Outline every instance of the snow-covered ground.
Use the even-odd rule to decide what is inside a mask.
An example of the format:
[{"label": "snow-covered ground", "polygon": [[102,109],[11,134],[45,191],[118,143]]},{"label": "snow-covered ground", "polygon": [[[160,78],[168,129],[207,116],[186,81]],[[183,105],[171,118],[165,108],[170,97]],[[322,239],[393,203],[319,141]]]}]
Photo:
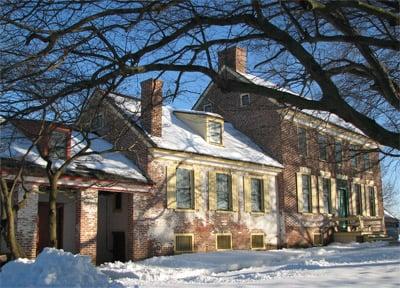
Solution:
[{"label": "snow-covered ground", "polygon": [[[334,244],[324,247],[305,249],[288,249],[272,251],[233,251],[214,253],[185,254],[176,256],[164,257],[156,257],[135,263],[131,262],[123,263],[118,262],[105,264],[95,269],[84,256],[77,256],[54,249],[48,249],[37,258],[36,262],[21,260],[7,264],[0,274],[0,287],[12,286],[37,287],[59,286],[68,287],[197,287],[265,287],[269,285],[276,287],[350,287],[400,287],[400,246],[380,242],[370,243]],[[105,275],[109,277],[107,282]],[[77,264],[73,265],[74,260]]]}]

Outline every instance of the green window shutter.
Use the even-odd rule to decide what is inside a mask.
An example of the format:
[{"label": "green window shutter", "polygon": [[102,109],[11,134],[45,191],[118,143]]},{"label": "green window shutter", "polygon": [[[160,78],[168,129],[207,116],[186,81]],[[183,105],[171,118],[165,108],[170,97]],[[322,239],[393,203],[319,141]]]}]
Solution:
[{"label": "green window shutter", "polygon": [[216,210],[216,175],[215,171],[210,171],[209,174],[209,185],[208,189],[209,195],[209,210]]},{"label": "green window shutter", "polygon": [[245,212],[251,212],[252,208],[251,201],[251,187],[250,178],[248,177],[244,177],[244,196]]},{"label": "green window shutter", "polygon": [[168,166],[167,169],[167,208],[174,209],[176,208],[176,166]]},{"label": "green window shutter", "polygon": [[324,206],[324,198],[323,181],[323,177],[318,176],[318,192],[319,198],[318,196],[319,206],[319,212],[322,213],[327,213],[330,211],[325,211]]},{"label": "green window shutter", "polygon": [[301,213],[303,212],[303,198],[302,181],[302,174],[300,173],[296,173],[296,180],[297,192],[298,212]]},{"label": "green window shutter", "polygon": [[311,175],[311,182],[312,204],[312,213],[318,214],[318,199],[317,182],[317,178],[315,175]]},{"label": "green window shutter", "polygon": [[237,186],[238,179],[238,175],[234,174],[233,173],[231,177],[232,181],[232,210],[234,211],[238,211],[239,204],[238,203],[238,184]]},{"label": "green window shutter", "polygon": [[198,168],[195,168],[194,173],[194,182],[195,188],[194,186],[195,196],[195,209],[197,210],[201,210],[202,202],[202,196],[201,181],[201,177],[200,172]]},{"label": "green window shutter", "polygon": [[269,213],[271,212],[270,195],[270,180],[268,176],[264,176],[263,179],[263,191],[264,209],[265,213]]}]

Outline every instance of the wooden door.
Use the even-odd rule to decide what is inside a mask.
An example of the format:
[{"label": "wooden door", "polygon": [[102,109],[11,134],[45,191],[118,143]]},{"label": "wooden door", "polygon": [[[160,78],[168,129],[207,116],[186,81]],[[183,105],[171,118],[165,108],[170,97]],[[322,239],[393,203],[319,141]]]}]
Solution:
[{"label": "wooden door", "polygon": [[124,262],[126,261],[125,252],[125,233],[123,232],[112,232],[113,240],[113,261],[119,261]]},{"label": "wooden door", "polygon": [[[49,241],[49,206],[48,202],[39,202],[38,207],[38,228],[37,251],[38,255],[45,247],[49,247]],[[63,219],[64,209],[63,204],[59,203],[57,205],[57,227],[58,249],[62,249],[63,245],[62,241],[63,235]]]}]

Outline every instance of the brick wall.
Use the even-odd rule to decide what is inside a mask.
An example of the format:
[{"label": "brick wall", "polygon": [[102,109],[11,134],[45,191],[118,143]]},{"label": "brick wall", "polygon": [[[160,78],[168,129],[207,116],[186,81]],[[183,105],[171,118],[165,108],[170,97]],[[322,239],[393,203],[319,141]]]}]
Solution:
[{"label": "brick wall", "polygon": [[[350,183],[354,177],[360,178],[363,184],[372,179],[377,187],[378,207],[377,215],[382,216],[383,210],[381,180],[379,164],[374,166],[371,172],[367,172],[360,169],[353,169],[349,161],[345,161],[340,168],[334,163],[333,148],[330,144],[329,158],[327,162],[319,160],[319,154],[316,130],[307,128],[309,152],[308,157],[300,157],[298,148],[297,125],[292,121],[284,120],[284,113],[278,113],[277,108],[265,96],[250,94],[251,104],[246,107],[240,107],[240,93],[222,93],[219,89],[212,85],[197,107],[202,111],[203,105],[211,103],[214,112],[221,114],[228,121],[233,123],[235,127],[250,137],[268,153],[284,165],[284,170],[278,177],[279,205],[284,224],[281,228],[283,241],[282,246],[308,246],[313,244],[313,234],[332,225],[331,221],[324,215],[320,214],[308,215],[298,213],[297,200],[296,173],[300,171],[300,167],[307,167],[311,169],[312,175],[319,175],[320,171],[328,171],[334,177],[339,174],[348,176]],[[344,158],[349,157],[348,142],[343,142]],[[375,153],[370,157],[377,163],[379,153]],[[327,238],[331,237],[332,230],[327,228]],[[329,143],[335,142],[332,137]]]},{"label": "brick wall", "polygon": [[79,253],[90,256],[95,264],[96,262],[96,245],[97,231],[98,209],[98,191],[94,189],[88,189],[86,190],[82,190],[77,192],[76,203],[76,229],[75,233],[76,237],[76,251]]},{"label": "brick wall", "polygon": [[[38,199],[39,195],[36,193],[38,190],[38,186],[35,185],[31,186],[27,185],[31,192],[29,194],[24,207],[18,211],[17,216],[17,227],[16,236],[27,257],[31,259],[36,257],[36,246],[38,234],[37,228],[38,218]],[[22,188],[19,188],[18,193],[18,199],[22,200],[24,192]]]}]

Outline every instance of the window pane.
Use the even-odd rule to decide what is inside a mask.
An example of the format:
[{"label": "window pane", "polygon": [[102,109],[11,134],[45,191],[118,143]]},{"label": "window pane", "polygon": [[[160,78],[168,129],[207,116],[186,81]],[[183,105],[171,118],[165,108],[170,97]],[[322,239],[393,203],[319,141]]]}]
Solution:
[{"label": "window pane", "polygon": [[339,163],[342,162],[342,143],[338,142],[336,142],[335,145],[335,161]]},{"label": "window pane", "polygon": [[58,159],[64,159],[66,158],[67,142],[67,134],[63,132],[55,131],[54,130],[51,134],[49,141],[49,155],[51,158]]},{"label": "window pane", "polygon": [[251,179],[251,191],[252,211],[255,212],[259,212],[263,210],[263,206],[262,187],[262,183],[260,179]]},{"label": "window pane", "polygon": [[324,178],[323,179],[323,200],[325,214],[326,213],[332,214],[331,207],[331,188],[330,179]]},{"label": "window pane", "polygon": [[252,246],[250,247],[255,248],[264,248],[264,235],[253,235],[251,236]]},{"label": "window pane", "polygon": [[298,138],[299,144],[298,142],[299,147],[299,151],[300,155],[307,156],[307,139],[306,130],[303,128],[299,128],[298,131]]},{"label": "window pane", "polygon": [[363,157],[364,159],[364,168],[365,170],[369,170],[371,167],[370,158],[368,153],[365,153]]},{"label": "window pane", "polygon": [[244,106],[248,106],[250,103],[250,98],[249,94],[244,94],[240,96],[241,98],[241,105]]},{"label": "window pane", "polygon": [[369,193],[370,209],[370,215],[372,216],[376,216],[375,198],[375,192],[373,187],[368,187]]},{"label": "window pane", "polygon": [[231,236],[229,235],[217,235],[217,249],[231,249]]},{"label": "window pane", "polygon": [[179,208],[188,209],[193,208],[193,191],[192,186],[193,188],[192,181],[192,172],[191,170],[183,169],[180,168],[176,170],[176,207]]},{"label": "window pane", "polygon": [[231,187],[230,182],[231,184],[230,176],[226,174],[216,174],[216,180],[217,188],[216,186],[217,200],[217,209],[220,210],[230,210],[231,208]]},{"label": "window pane", "polygon": [[321,160],[327,160],[327,137],[323,135],[319,135],[318,139],[319,147],[319,156]]},{"label": "window pane", "polygon": [[210,104],[205,104],[204,107],[204,111],[207,112],[212,112],[212,105]]},{"label": "window pane", "polygon": [[208,123],[208,135],[210,142],[220,144],[221,142],[221,133],[222,127],[220,122],[211,121],[209,122]]},{"label": "window pane", "polygon": [[310,176],[308,175],[302,175],[302,179],[303,201],[303,211],[306,212],[311,212],[311,200],[310,181]]},{"label": "window pane", "polygon": [[353,145],[350,146],[350,152],[349,150],[350,154],[352,168],[353,166],[354,168],[358,166],[358,165],[357,148]]},{"label": "window pane", "polygon": [[355,184],[354,186],[355,192],[354,190],[355,195],[356,205],[356,215],[361,215],[362,213],[361,190],[361,185],[359,184]]},{"label": "window pane", "polygon": [[192,252],[192,245],[193,237],[190,235],[178,235],[180,236],[176,236],[175,241],[176,246],[175,249],[178,252]]}]

